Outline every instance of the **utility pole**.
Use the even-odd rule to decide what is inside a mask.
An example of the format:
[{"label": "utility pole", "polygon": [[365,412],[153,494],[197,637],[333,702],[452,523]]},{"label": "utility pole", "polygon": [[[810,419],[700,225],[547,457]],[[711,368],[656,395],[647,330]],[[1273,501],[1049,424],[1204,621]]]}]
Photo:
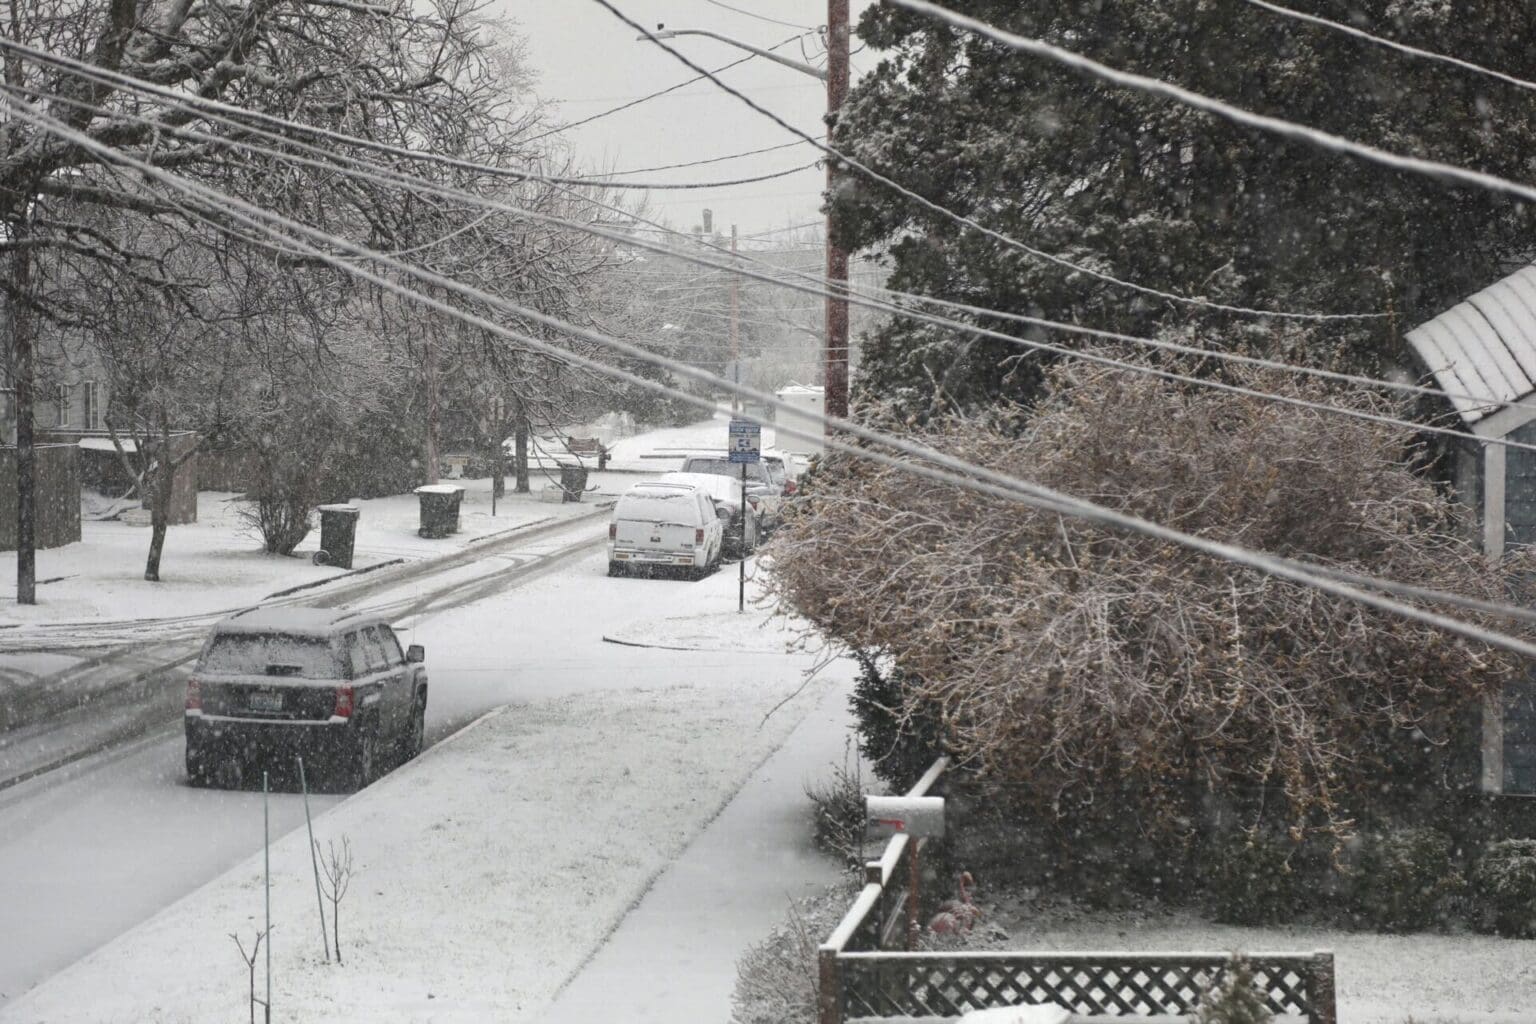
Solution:
[{"label": "utility pole", "polygon": [[[826,275],[829,297],[826,301],[825,324],[825,350],[823,356],[824,414],[828,417],[846,418],[848,408],[848,345],[849,320],[847,299],[848,254],[833,243],[830,210],[827,218]],[[705,36],[750,52],[825,81],[827,86],[827,123],[830,131],[846,99],[849,87],[850,0],[828,0],[826,40],[828,59],[825,71],[713,32],[690,29],[663,29],[640,36],[639,40],[662,40],[687,35]],[[835,194],[840,175],[835,159],[829,157],[827,167],[827,190],[830,196]]]},{"label": "utility pole", "polygon": [[[739,278],[733,269],[730,284],[730,341],[734,371],[735,383],[739,386],[741,382],[740,362],[741,358],[739,328]],[[731,248],[733,268],[736,263],[738,236],[737,225],[731,224]],[[732,410],[740,409],[740,394],[732,393]]]},{"label": "utility pole", "polygon": [[36,604],[36,461],[34,429],[35,344],[31,313],[26,303],[31,294],[31,255],[27,246],[31,212],[25,209],[8,224],[10,239],[16,244],[10,256],[11,295],[10,309],[14,356],[14,405],[16,418],[17,544],[17,604],[28,605]]},{"label": "utility pole", "polygon": [[[849,312],[845,296],[848,277],[848,253],[834,242],[832,228],[831,199],[835,196],[840,173],[835,159],[829,157],[827,164],[828,203],[826,251],[826,276],[831,294],[826,301],[825,325],[826,333],[824,360],[824,413],[827,418],[846,418],[848,414],[848,359]],[[827,121],[829,136],[847,96],[849,85],[849,0],[828,0],[827,35]],[[830,437],[831,429],[829,421],[825,431]]]}]

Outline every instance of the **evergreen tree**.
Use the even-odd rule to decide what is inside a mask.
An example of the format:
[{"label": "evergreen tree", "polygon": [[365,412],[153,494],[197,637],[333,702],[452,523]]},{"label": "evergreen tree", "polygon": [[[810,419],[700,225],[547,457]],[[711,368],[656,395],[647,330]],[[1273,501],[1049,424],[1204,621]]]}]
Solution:
[{"label": "evergreen tree", "polygon": [[[833,133],[837,147],[923,196],[1048,253],[1159,290],[1235,305],[1322,313],[1373,312],[1387,317],[1279,330],[1280,321],[1218,313],[1153,297],[1051,264],[956,224],[851,171],[834,198],[835,230],[844,244],[886,253],[893,287],[990,308],[1139,333],[1178,331],[1206,345],[1269,353],[1320,365],[1376,373],[1401,360],[1398,335],[1530,258],[1531,210],[1508,197],[1414,176],[1244,128],[1169,101],[1126,90],[901,9],[877,6],[866,11],[858,31],[885,59],[857,85]],[[1197,0],[951,0],[951,8],[1021,35],[1044,39],[1108,64],[1396,152],[1427,157],[1527,180],[1536,124],[1536,95],[1477,73],[1410,56],[1244,3]],[[908,414],[1032,397],[1040,385],[1040,361],[1017,347],[894,320],[863,340],[863,395],[893,400]],[[1536,77],[1536,7],[1514,0],[1295,0],[1289,6],[1526,78]],[[983,324],[1017,334],[1026,328],[993,319]]]}]

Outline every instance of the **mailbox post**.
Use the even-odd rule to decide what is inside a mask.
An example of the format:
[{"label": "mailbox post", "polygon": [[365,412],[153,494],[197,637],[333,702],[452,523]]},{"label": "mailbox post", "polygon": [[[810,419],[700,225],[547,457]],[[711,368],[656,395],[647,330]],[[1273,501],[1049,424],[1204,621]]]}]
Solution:
[{"label": "mailbox post", "polygon": [[866,796],[866,838],[881,839],[901,835],[908,836],[908,896],[906,910],[906,950],[916,949],[918,933],[918,907],[920,900],[920,866],[919,861],[920,839],[943,838],[945,801],[943,797]]}]

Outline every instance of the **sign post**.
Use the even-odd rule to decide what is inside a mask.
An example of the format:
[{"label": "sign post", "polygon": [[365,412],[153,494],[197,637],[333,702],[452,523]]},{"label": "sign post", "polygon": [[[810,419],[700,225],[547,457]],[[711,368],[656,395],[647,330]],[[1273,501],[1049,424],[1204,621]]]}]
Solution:
[{"label": "sign post", "polygon": [[745,569],[746,555],[746,525],[748,512],[747,489],[747,464],[760,462],[761,426],[756,422],[734,419],[729,422],[728,445],[729,462],[741,464],[741,542],[742,548],[739,566],[738,612],[744,611]]}]

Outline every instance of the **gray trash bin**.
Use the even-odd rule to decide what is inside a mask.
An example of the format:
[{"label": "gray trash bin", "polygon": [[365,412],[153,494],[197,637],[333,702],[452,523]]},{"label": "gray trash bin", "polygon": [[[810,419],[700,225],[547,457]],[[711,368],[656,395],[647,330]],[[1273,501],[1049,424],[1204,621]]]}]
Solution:
[{"label": "gray trash bin", "polygon": [[562,500],[566,502],[579,502],[587,484],[588,472],[586,466],[560,464],[560,485],[564,493]]},{"label": "gray trash bin", "polygon": [[311,557],[315,565],[332,565],[345,569],[352,569],[356,529],[360,511],[356,506],[340,504],[319,506],[321,525],[320,549]]},{"label": "gray trash bin", "polygon": [[460,508],[464,488],[451,485],[425,485],[415,490],[420,502],[420,518],[419,535],[425,538],[443,538],[460,530]]}]

